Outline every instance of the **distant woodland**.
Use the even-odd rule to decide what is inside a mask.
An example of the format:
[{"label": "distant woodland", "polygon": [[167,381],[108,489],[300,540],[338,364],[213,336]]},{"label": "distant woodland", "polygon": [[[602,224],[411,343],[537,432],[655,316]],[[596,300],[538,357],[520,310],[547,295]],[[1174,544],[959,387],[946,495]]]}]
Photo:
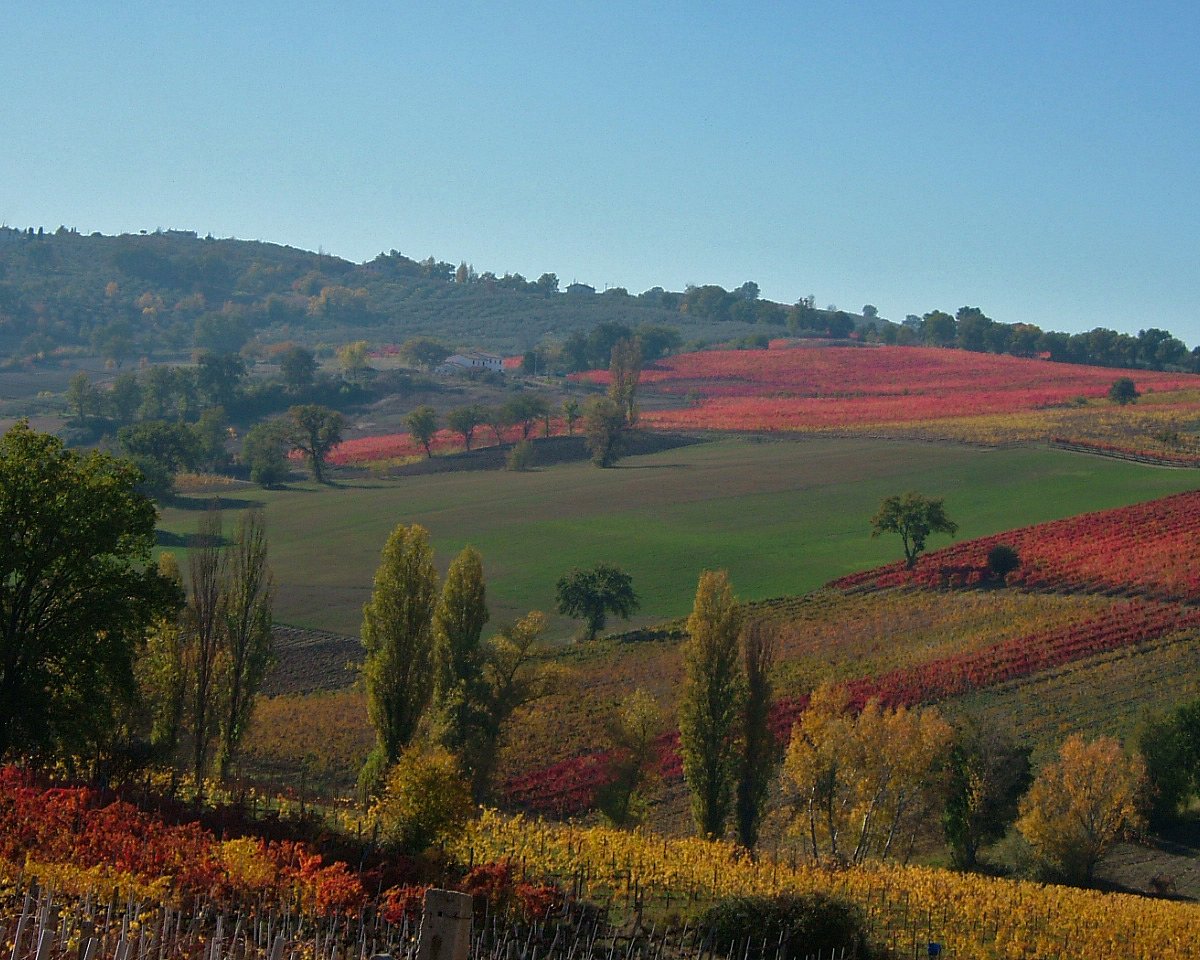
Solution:
[{"label": "distant woodland", "polygon": [[564,283],[551,272],[530,280],[518,274],[498,274],[430,257],[418,260],[393,250],[361,264],[324,254],[264,242],[204,237],[180,229],[122,236],[84,235],[62,226],[55,230],[0,228],[0,364],[35,364],[57,353],[95,353],[119,368],[133,360],[167,361],[203,351],[224,355],[244,351],[248,345],[290,341],[316,346],[363,340],[379,345],[424,336],[437,338],[451,348],[474,347],[514,354],[548,346],[565,371],[608,362],[590,355],[586,338],[601,325],[612,324],[665,338],[673,350],[719,343],[750,347],[787,335],[874,340],[886,343],[934,345],[1118,367],[1200,370],[1200,348],[1191,351],[1168,331],[1151,326],[1134,335],[1098,326],[1088,333],[1067,335],[1029,325],[996,323],[977,307],[962,307],[953,315],[938,309],[893,324],[868,304],[854,313],[818,306],[811,295],[791,305],[762,300],[753,280],[730,291],[711,283],[675,292],[656,287],[635,295],[619,287],[601,291],[581,282]]}]

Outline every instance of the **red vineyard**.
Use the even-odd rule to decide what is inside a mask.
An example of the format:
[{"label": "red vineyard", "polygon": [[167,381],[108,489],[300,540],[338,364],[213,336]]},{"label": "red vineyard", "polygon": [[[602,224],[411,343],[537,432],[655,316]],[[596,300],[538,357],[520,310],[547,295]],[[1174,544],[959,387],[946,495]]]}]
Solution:
[{"label": "red vineyard", "polygon": [[835,589],[883,589],[905,585],[947,588],[980,585],[988,580],[987,551],[1001,543],[1017,550],[1021,566],[1007,577],[1007,584],[1039,589],[1135,594],[1151,598],[1190,602],[1200,599],[1200,490],[1143,503],[1023,528],[958,544],[923,555],[911,571],[901,562],[836,579],[828,585]]},{"label": "red vineyard", "polygon": [[[856,679],[848,684],[852,709],[861,709],[869,699],[878,698],[884,706],[897,707],[937,702],[1026,677],[1085,658],[1182,633],[1200,630],[1200,609],[1166,603],[1136,600],[1122,603],[1089,620],[1058,629],[1035,633],[978,651],[914,664],[874,677]],[[599,752],[576,757],[510,780],[504,791],[507,804],[535,812],[569,815],[578,814],[594,806],[597,791],[608,782],[612,756]],[[778,701],[771,716],[775,736],[783,743],[808,700],[807,695]],[[676,733],[659,737],[660,771],[665,778],[677,780],[683,775]]]},{"label": "red vineyard", "polygon": [[[1200,387],[1200,379],[1193,375],[1118,370],[956,350],[906,347],[828,347],[780,350],[710,351],[678,355],[657,362],[642,372],[641,382],[660,394],[699,398],[693,407],[646,412],[645,423],[669,429],[764,430],[797,431],[892,423],[912,423],[942,418],[1018,412],[1069,404],[1077,397],[1101,398],[1116,377],[1129,372],[1144,391],[1164,391]],[[608,371],[596,371],[576,376],[598,383],[607,383]]]}]

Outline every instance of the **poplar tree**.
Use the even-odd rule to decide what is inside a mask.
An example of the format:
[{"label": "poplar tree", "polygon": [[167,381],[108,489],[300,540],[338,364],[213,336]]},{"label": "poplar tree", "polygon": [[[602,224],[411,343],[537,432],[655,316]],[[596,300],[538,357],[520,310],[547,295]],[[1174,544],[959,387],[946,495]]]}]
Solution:
[{"label": "poplar tree", "polygon": [[442,745],[458,756],[466,774],[472,776],[480,764],[480,751],[486,720],[488,694],[484,674],[486,652],[481,644],[482,629],[489,619],[481,554],[473,547],[467,545],[451,563],[433,618],[433,640],[435,737]]},{"label": "poplar tree", "polygon": [[738,763],[738,777],[736,791],[736,825],[738,842],[750,851],[756,846],[771,782],[774,776],[779,753],[769,722],[773,694],[770,674],[775,662],[777,642],[775,628],[762,621],[748,623],[742,635],[743,658],[746,683],[746,694],[742,722],[742,748]]},{"label": "poplar tree", "polygon": [[363,673],[366,687],[368,716],[376,731],[377,743],[360,776],[360,788],[373,793],[387,768],[395,764],[406,746],[412,741],[423,713],[429,702],[432,683],[432,617],[437,598],[438,583],[428,531],[419,525],[400,525],[393,530],[385,545],[375,577],[372,598],[364,607],[362,638],[366,651]]},{"label": "poplar tree", "polygon": [[199,524],[198,545],[189,553],[190,594],[187,613],[188,636],[185,649],[192,739],[192,768],[197,790],[203,794],[204,777],[209,770],[210,750],[218,728],[219,696],[218,658],[221,646],[223,584],[225,579],[226,555],[222,547],[222,521],[219,511],[212,509]]},{"label": "poplar tree", "polygon": [[699,580],[693,610],[687,622],[688,637],[682,648],[685,676],[679,709],[680,741],[684,775],[692,796],[692,810],[699,832],[706,837],[719,839],[725,834],[737,764],[737,728],[744,700],[744,681],[738,656],[741,614],[725,571],[703,571]]},{"label": "poplar tree", "polygon": [[241,516],[228,557],[223,607],[222,665],[225,700],[217,767],[222,778],[227,775],[249,723],[255,699],[273,659],[272,611],[274,586],[272,574],[267,562],[267,545],[265,523],[261,510],[255,510]]}]

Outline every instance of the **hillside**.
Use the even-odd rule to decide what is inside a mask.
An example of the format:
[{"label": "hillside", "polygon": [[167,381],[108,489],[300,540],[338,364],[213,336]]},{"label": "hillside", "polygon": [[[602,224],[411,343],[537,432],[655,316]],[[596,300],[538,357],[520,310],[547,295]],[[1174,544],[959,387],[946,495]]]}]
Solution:
[{"label": "hillside", "polygon": [[268,342],[289,339],[316,344],[368,338],[373,343],[399,342],[416,335],[433,335],[452,345],[469,345],[505,352],[529,349],[547,337],[563,338],[605,322],[675,325],[687,340],[740,337],[756,331],[755,320],[770,321],[777,331],[787,322],[783,306],[764,304],[746,314],[751,322],[732,318],[728,310],[744,297],[723,291],[727,300],[685,313],[680,308],[684,296],[657,289],[635,297],[622,290],[565,292],[552,274],[530,282],[519,275],[479,273],[431,258],[417,261],[394,250],[363,264],[272,243],[198,236],[191,231],[167,231],[144,235],[82,235],[69,230],[35,234],[0,227],[0,357],[27,357],[65,347],[87,347],[121,361],[143,356],[170,357],[196,348],[235,352],[254,336]]}]

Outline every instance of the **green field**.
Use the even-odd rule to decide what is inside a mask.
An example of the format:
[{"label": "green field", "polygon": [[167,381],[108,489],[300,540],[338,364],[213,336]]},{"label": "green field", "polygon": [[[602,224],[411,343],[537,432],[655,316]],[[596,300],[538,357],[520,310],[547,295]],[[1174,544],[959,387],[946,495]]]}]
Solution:
[{"label": "green field", "polygon": [[[761,442],[731,438],[631,459],[608,471],[576,463],[524,473],[458,473],[348,482],[332,488],[306,484],[279,491],[248,489],[228,498],[227,523],[235,511],[257,503],[265,507],[277,586],[277,621],[355,635],[383,544],[395,524],[418,522],[431,529],[441,569],[464,543],[473,543],[484,555],[494,625],[533,608],[552,610],[556,579],[573,566],[612,561],[630,572],[643,602],[636,624],[686,614],[701,569],[726,567],[741,598],[751,599],[805,592],[839,575],[899,558],[899,541],[870,539],[868,521],[883,496],[912,489],[943,497],[963,539],[1098,509],[1128,504],[1196,487],[1200,474],[1036,448],[989,450],[950,445],[851,439],[810,439]],[[163,534],[181,537],[196,530],[202,498],[163,511]],[[555,634],[566,637],[574,628],[573,622],[555,619]]]}]

